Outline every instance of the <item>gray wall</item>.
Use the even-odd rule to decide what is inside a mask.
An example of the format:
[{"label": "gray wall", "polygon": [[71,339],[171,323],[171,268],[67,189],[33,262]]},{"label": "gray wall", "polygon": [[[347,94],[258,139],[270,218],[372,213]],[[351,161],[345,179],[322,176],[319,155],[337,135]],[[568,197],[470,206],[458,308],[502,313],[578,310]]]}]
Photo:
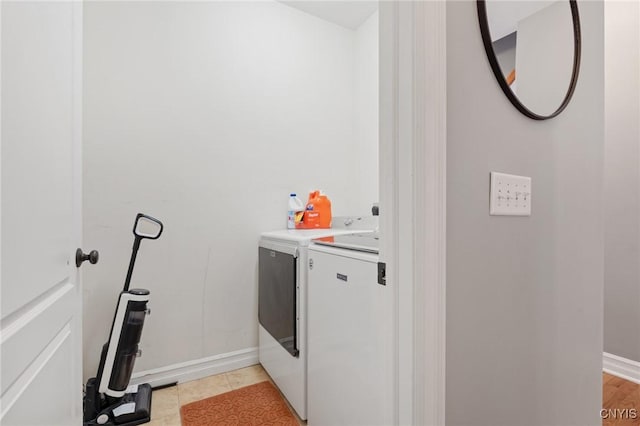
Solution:
[{"label": "gray wall", "polygon": [[605,204],[605,300],[604,323],[604,348],[606,352],[634,360],[640,361],[640,151],[640,83],[639,78],[640,74],[639,59],[640,55],[639,6],[637,2],[621,2],[607,1],[605,17],[605,134],[605,178],[604,182]]},{"label": "gray wall", "polygon": [[[477,21],[476,4],[472,1],[447,3],[448,128],[447,255],[447,425],[600,425],[603,318],[603,230],[602,207],[603,153],[603,6],[601,2],[579,2],[583,34],[583,53],[580,77],[573,101],[561,116],[543,123],[526,118],[513,107],[499,89],[484,52]],[[488,216],[489,171],[497,171],[532,176],[532,217],[492,217]]]}]

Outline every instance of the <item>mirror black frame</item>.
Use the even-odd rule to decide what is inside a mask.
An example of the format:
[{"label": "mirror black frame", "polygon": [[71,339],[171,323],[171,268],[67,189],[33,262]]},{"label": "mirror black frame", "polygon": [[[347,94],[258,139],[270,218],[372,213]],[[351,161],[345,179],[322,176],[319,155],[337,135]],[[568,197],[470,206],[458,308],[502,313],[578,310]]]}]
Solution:
[{"label": "mirror black frame", "polygon": [[521,113],[530,118],[537,120],[544,120],[552,118],[558,115],[566,108],[570,101],[575,90],[579,73],[581,54],[581,32],[579,15],[578,11],[577,0],[569,0],[573,20],[574,40],[574,57],[572,75],[569,87],[561,104],[557,110],[549,115],[541,115],[534,112],[527,108],[517,97],[510,88],[505,79],[499,64],[492,44],[487,15],[485,0],[477,0],[477,8],[479,24],[485,50],[490,64],[494,74],[500,86],[504,93],[510,101]]}]

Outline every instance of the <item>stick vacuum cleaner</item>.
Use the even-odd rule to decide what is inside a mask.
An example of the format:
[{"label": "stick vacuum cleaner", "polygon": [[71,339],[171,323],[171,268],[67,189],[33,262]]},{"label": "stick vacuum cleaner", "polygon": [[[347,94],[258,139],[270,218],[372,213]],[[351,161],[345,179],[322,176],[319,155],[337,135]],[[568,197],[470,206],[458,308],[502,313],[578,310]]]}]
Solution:
[{"label": "stick vacuum cleaner", "polygon": [[133,249],[123,290],[120,294],[108,342],[103,345],[100,361],[96,377],[89,379],[85,387],[84,408],[84,426],[95,425],[124,425],[131,426],[150,422],[152,387],[148,384],[129,386],[136,357],[140,355],[138,347],[146,315],[150,292],[145,289],[129,289],[132,274],[140,244],[143,239],[158,239],[163,231],[163,224],[155,218],[139,213],[136,217],[133,230],[134,238]]}]

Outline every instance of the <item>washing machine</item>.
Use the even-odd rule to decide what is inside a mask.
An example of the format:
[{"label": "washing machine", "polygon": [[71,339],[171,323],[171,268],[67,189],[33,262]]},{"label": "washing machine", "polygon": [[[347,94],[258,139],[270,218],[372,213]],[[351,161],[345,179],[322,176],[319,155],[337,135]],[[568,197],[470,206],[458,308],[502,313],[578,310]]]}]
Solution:
[{"label": "washing machine", "polygon": [[378,240],[374,233],[337,236],[330,240],[315,241],[308,250],[308,425],[355,426],[391,425],[397,423],[393,371],[394,350],[393,329],[393,292],[379,272],[378,257]]},{"label": "washing machine", "polygon": [[307,306],[308,248],[312,240],[321,238],[328,240],[343,235],[374,232],[377,222],[377,217],[363,218],[334,218],[334,223],[340,228],[305,230],[281,230],[262,233],[259,243],[258,290],[258,313],[259,361],[301,419],[307,419]]}]

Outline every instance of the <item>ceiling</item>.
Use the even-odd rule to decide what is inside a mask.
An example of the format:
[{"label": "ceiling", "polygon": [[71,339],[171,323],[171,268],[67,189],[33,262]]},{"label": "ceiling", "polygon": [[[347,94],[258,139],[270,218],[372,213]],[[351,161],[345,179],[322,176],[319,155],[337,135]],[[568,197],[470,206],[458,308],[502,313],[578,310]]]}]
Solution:
[{"label": "ceiling", "polygon": [[280,2],[287,5],[307,13],[349,29],[355,30],[378,9],[378,2],[365,0],[359,1],[312,0],[293,0],[280,0]]},{"label": "ceiling", "polygon": [[[492,41],[497,40],[517,30],[518,22],[527,17],[557,2],[550,0],[546,0],[526,1],[528,0],[506,1],[497,0],[486,2],[487,13]],[[570,11],[569,6],[566,10]]]}]

